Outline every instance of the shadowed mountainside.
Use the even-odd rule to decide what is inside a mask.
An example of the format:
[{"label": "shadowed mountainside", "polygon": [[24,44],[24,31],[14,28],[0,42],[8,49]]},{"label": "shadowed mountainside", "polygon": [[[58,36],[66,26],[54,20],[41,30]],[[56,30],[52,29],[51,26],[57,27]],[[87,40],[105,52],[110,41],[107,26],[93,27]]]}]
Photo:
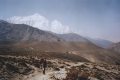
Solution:
[{"label": "shadowed mountainside", "polygon": [[38,29],[24,24],[11,24],[5,21],[1,20],[0,21],[0,40],[3,41],[63,41],[63,40],[57,37],[56,36],[44,31]]}]

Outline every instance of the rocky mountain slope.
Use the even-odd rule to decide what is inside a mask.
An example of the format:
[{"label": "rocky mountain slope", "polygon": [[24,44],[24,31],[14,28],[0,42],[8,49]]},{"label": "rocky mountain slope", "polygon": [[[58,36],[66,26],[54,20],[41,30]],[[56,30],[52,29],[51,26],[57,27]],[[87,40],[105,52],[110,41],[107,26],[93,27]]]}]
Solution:
[{"label": "rocky mountain slope", "polygon": [[38,29],[24,24],[11,24],[5,21],[1,20],[0,21],[0,40],[3,41],[7,41],[11,40],[16,41],[61,41],[63,40],[49,33]]},{"label": "rocky mountain slope", "polygon": [[119,52],[120,52],[120,42],[113,44],[107,47],[107,49],[113,50]]}]

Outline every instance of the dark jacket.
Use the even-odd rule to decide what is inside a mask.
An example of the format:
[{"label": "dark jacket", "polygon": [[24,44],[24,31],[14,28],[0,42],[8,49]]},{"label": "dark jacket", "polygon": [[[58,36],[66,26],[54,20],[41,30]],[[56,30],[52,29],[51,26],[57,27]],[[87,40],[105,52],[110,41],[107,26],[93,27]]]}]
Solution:
[{"label": "dark jacket", "polygon": [[47,64],[46,61],[46,59],[44,59],[42,63],[43,64],[43,68],[45,68]]}]

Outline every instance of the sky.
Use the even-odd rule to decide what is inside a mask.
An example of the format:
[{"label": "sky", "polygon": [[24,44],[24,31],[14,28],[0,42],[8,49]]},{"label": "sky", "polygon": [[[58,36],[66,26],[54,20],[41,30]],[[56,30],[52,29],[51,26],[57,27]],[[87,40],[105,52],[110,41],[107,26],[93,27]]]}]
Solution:
[{"label": "sky", "polygon": [[28,16],[37,13],[43,16],[52,22],[53,20],[57,20],[63,24],[64,25],[68,26],[73,29],[76,29],[82,31],[88,35],[94,38],[99,38],[104,39],[115,42],[119,42],[120,40],[120,0],[0,0],[0,18],[5,20],[14,16]]}]

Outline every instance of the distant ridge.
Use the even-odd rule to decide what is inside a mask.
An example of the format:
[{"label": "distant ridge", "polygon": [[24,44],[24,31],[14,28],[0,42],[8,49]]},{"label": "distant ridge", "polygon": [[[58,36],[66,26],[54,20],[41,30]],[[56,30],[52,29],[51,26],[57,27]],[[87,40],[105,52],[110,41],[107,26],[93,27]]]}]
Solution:
[{"label": "distant ridge", "polygon": [[120,42],[116,43],[115,43],[107,47],[107,49],[113,50],[119,52],[120,52]]},{"label": "distant ridge", "polygon": [[59,37],[60,38],[64,39],[65,41],[74,42],[82,42],[80,41],[85,42],[91,42],[89,40],[77,34],[73,33],[69,33],[65,34],[53,34]]},{"label": "distant ridge", "polygon": [[110,45],[114,43],[115,42],[107,41],[109,40],[99,39],[93,39],[89,37],[86,37],[86,39],[87,39],[92,42],[92,43],[97,45],[103,48],[106,48]]}]

